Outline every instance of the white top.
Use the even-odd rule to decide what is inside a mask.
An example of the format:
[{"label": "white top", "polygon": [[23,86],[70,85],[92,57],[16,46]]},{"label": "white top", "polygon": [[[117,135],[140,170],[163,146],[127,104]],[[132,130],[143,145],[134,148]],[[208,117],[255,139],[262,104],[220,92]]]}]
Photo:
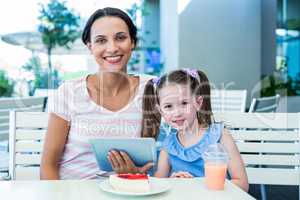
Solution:
[{"label": "white top", "polygon": [[97,104],[91,100],[87,88],[87,77],[88,76],[66,82],[60,86],[55,94],[49,100],[48,112],[53,113],[62,118],[70,122],[70,129],[64,151],[60,163],[59,173],[60,175],[60,179],[91,179],[96,178],[96,174],[99,170],[97,163],[88,140],[94,138],[113,137],[118,137],[131,138],[140,137],[142,116],[142,99],[145,85],[152,76],[140,76],[140,81],[134,97],[126,106],[117,111],[111,111]]},{"label": "white top", "polygon": [[[62,180],[58,181],[0,181],[0,189],[1,199],[18,200],[22,199],[39,200],[52,200],[56,199],[63,200],[118,200],[131,199],[127,196],[117,195],[113,195],[105,192],[100,189],[100,181],[91,180],[69,181]],[[203,178],[184,179],[174,178],[169,179],[160,179],[163,181],[167,181],[170,183],[171,189],[165,193],[160,194],[153,196],[142,196],[135,199],[177,200],[183,199],[192,200],[220,200],[253,200],[255,199],[232,183],[226,179],[224,191],[215,191],[209,190],[205,187]]]}]

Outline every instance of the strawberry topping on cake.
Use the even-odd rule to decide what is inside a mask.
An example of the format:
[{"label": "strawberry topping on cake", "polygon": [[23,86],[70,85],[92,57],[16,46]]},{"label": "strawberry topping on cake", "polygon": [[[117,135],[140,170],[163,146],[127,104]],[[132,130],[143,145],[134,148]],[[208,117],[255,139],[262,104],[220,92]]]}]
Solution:
[{"label": "strawberry topping on cake", "polygon": [[118,174],[118,177],[128,179],[148,179],[148,175],[144,174],[132,174],[126,173],[128,174]]}]

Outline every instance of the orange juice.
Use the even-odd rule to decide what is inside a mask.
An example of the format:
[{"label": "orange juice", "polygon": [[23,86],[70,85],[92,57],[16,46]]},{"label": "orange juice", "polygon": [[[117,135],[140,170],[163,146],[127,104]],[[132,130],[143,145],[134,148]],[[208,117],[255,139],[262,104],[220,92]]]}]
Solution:
[{"label": "orange juice", "polygon": [[227,165],[226,163],[211,163],[207,162],[209,163],[205,163],[205,182],[208,189],[217,190],[222,190],[224,189],[225,177],[226,177]]}]

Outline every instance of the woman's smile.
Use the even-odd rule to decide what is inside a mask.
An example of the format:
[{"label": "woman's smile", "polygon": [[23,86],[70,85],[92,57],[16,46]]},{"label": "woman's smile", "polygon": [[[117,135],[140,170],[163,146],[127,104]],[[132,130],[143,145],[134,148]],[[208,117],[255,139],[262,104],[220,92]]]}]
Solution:
[{"label": "woman's smile", "polygon": [[131,39],[128,27],[125,22],[121,19],[117,17],[103,17],[96,20],[92,26],[91,31],[91,43],[89,43],[89,47],[91,52],[94,56],[96,61],[102,70],[124,71],[126,71],[127,67],[128,60],[130,59],[132,51],[135,45],[134,41]]},{"label": "woman's smile", "polygon": [[121,62],[123,55],[116,55],[114,56],[107,56],[103,57],[104,60],[110,64],[119,64],[117,63]]}]

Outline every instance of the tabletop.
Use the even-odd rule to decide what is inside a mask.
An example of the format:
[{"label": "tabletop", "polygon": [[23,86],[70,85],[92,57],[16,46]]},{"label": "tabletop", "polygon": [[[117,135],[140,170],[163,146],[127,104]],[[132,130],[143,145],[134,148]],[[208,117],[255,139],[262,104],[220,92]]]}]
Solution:
[{"label": "tabletop", "polygon": [[241,199],[246,200],[254,199],[254,198],[226,179],[225,188],[223,191],[213,191],[206,189],[203,178],[184,179],[176,178],[171,178],[167,179],[160,179],[163,181],[168,181],[172,188],[167,192],[150,196],[136,197],[124,196],[108,193],[101,190],[99,185],[100,185],[101,180],[68,180],[46,181],[0,181],[0,191],[1,199],[18,200],[24,200],[28,199],[33,200],[105,200],[140,199],[175,200],[182,199],[191,200],[195,199],[208,200],[220,199],[225,200]]}]

